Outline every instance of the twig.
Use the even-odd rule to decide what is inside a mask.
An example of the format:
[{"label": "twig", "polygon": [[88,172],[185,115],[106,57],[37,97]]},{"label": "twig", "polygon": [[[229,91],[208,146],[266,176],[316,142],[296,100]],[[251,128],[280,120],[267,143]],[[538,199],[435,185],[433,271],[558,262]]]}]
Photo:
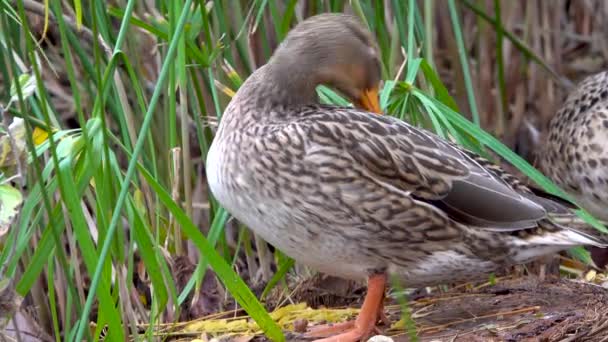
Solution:
[{"label": "twig", "polygon": [[484,315],[455,321],[440,325],[431,327],[423,328],[419,330],[419,333],[430,332],[436,332],[451,326],[462,323],[469,322],[481,319],[487,318],[491,318],[501,316],[508,316],[513,315],[530,312],[534,312],[540,310],[540,306],[533,306],[531,307],[523,308],[505,312],[503,311],[491,314]]},{"label": "twig", "polygon": [[470,297],[493,297],[496,295],[490,294],[458,294],[454,295],[444,296],[442,297],[424,298],[414,301],[413,300],[413,304],[421,304],[426,305],[441,301],[451,300],[456,299]]}]

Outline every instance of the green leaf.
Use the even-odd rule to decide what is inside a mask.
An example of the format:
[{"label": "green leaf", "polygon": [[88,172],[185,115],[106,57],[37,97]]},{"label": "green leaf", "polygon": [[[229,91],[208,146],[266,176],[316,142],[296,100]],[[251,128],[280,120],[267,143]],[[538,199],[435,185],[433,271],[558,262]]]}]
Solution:
[{"label": "green leaf", "polygon": [[470,74],[469,61],[460,24],[460,17],[457,12],[456,5],[454,0],[448,0],[448,4],[450,16],[458,49],[459,58],[461,63],[461,69],[463,73],[467,96],[469,103],[469,107],[473,118],[473,122],[478,126],[480,125],[480,120],[472,82]]},{"label": "green leaf", "polygon": [[13,187],[5,184],[0,186],[0,238],[7,233],[13,220],[18,213],[18,209],[23,202],[23,198],[21,192]]},{"label": "green leaf", "polygon": [[319,96],[322,103],[330,104],[334,104],[342,106],[349,106],[349,102],[339,95],[333,90],[326,86],[322,85],[317,87],[317,92]]},{"label": "green leaf", "polygon": [[[216,244],[224,230],[225,224],[229,217],[228,211],[221,207],[215,213],[207,238],[210,244],[215,248]],[[181,305],[186,300],[188,295],[192,290],[196,284],[197,289],[199,288],[204,277],[208,266],[206,259],[202,259],[197,266],[191,278],[184,288],[178,299],[178,304]]]},{"label": "green leaf", "polygon": [[459,113],[459,110],[455,100],[450,96],[448,91],[444,84],[441,81],[437,73],[425,59],[423,59],[420,65],[420,67],[424,75],[426,80],[431,84],[435,93],[436,98],[440,101],[448,106],[455,111]]},{"label": "green leaf", "polygon": [[169,193],[156,182],[153,181],[153,176],[140,166],[139,170],[149,183],[158,196],[160,200],[174,216],[176,220],[181,226],[183,231],[192,241],[200,251],[202,255],[207,261],[235,299],[259,326],[265,333],[268,337],[274,341],[286,341],[279,326],[275,323],[255,296],[240,277],[234,272],[230,266],[214,248],[211,244],[201,233],[199,229],[172,199]]},{"label": "green leaf", "polygon": [[263,291],[261,295],[262,300],[265,299],[268,294],[276,285],[280,280],[284,278],[287,273],[295,264],[294,259],[287,257],[283,257],[279,263],[277,272],[273,276],[267,284]]},{"label": "green leaf", "polygon": [[576,247],[575,247],[568,250],[568,254],[570,254],[573,258],[582,262],[586,264],[586,265],[590,265],[594,263],[593,262],[590,253],[584,247],[580,246]]},{"label": "green leaf", "polygon": [[[80,248],[81,255],[86,266],[88,274],[93,274],[96,270],[99,259],[88,225],[83,212],[76,184],[73,176],[71,159],[67,158],[60,162],[58,173],[63,186],[61,194],[73,225],[73,231]],[[101,265],[105,274],[101,281],[99,286],[96,291],[99,298],[99,315],[107,319],[109,333],[113,340],[120,341],[124,341],[121,316],[118,310],[110,292],[110,275],[111,271],[110,264],[106,263]]]},{"label": "green leaf", "polygon": [[80,30],[82,26],[82,16],[83,18],[82,9],[82,4],[80,0],[74,0],[74,5],[76,20],[77,29]]},{"label": "green leaf", "polygon": [[32,95],[36,90],[37,85],[36,82],[36,78],[29,74],[22,74],[17,78],[17,82],[13,81],[10,88],[10,98],[8,108],[12,102],[18,101],[17,86],[21,89],[22,95],[24,100],[25,99]]},{"label": "green leaf", "polygon": [[382,110],[385,110],[388,106],[390,96],[397,82],[396,82],[392,80],[384,81],[384,85],[382,90],[380,94],[380,106]]},{"label": "green leaf", "polygon": [[154,238],[150,232],[150,227],[146,226],[144,218],[140,212],[135,209],[132,217],[133,225],[133,235],[137,244],[139,254],[145,266],[153,286],[152,287],[158,299],[158,305],[161,309],[164,308],[168,300],[168,293],[166,283],[163,274],[163,267],[165,263],[165,260],[161,250],[155,244]]}]

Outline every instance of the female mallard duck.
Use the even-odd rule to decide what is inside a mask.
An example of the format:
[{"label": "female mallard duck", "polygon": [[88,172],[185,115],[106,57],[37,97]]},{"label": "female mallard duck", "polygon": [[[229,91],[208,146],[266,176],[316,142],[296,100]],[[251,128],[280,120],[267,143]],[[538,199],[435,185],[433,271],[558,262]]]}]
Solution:
[{"label": "female mallard duck", "polygon": [[[415,287],[462,280],[580,244],[603,245],[594,230],[579,223],[577,228],[565,225],[577,221],[569,210],[560,204],[533,194],[513,177],[486,160],[430,133],[394,118],[380,115],[377,93],[380,76],[380,61],[372,35],[354,18],[340,14],[324,14],[305,20],[292,30],[267,63],[252,74],[241,87],[226,109],[207,158],[207,176],[211,192],[229,212],[266,240],[296,260],[320,271],[346,278],[368,279],[368,292],[357,320],[338,329],[319,329],[310,335],[321,337],[327,332],[346,331],[325,341],[356,341],[371,334],[382,311],[382,301],[388,274],[398,276],[406,286]],[[319,104],[315,88],[321,84],[331,86],[350,98],[359,109]]]},{"label": "female mallard duck", "polygon": [[[546,143],[539,154],[538,162],[541,170],[557,184],[572,195],[579,204],[599,219],[608,223],[608,70],[585,78],[567,98],[565,102],[550,122]],[[608,263],[608,257],[606,251],[591,247],[591,252],[594,262],[601,267],[605,267]]]},{"label": "female mallard duck", "polygon": [[578,203],[601,220],[608,220],[608,70],[589,77],[582,81],[568,97],[565,102],[550,122],[547,142],[539,157],[540,168],[555,182],[574,196]]}]

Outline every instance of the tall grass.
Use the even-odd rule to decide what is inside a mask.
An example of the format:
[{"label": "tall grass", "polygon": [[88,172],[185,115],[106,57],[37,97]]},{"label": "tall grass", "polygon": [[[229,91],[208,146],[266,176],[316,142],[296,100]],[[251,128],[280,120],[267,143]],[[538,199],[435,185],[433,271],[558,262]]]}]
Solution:
[{"label": "tall grass", "polygon": [[[545,119],[560,100],[559,86],[569,84],[539,52],[538,41],[551,39],[525,21],[542,20],[523,16],[534,6],[527,2],[476,1],[406,1],[268,0],[213,2],[199,0],[142,2],[134,1],[56,1],[0,0],[0,110],[3,114],[2,131],[23,142],[22,149],[4,139],[1,151],[10,150],[20,157],[10,164],[4,154],[0,160],[1,228],[8,227],[0,246],[0,279],[10,279],[17,295],[29,298],[43,331],[59,340],[96,340],[103,334],[116,341],[140,334],[139,325],[146,322],[144,336],[151,337],[157,324],[177,320],[184,303],[198,296],[209,267],[239,304],[273,340],[283,340],[282,332],[247,285],[255,282],[258,270],[268,284],[264,294],[284,277],[294,262],[275,252],[278,271],[272,277],[267,259],[254,260],[265,245],[233,223],[206,190],[203,164],[222,110],[248,74],[265,61],[292,26],[306,16],[327,11],[349,11],[359,16],[377,37],[382,56],[384,85],[380,101],[387,113],[427,128],[486,155],[488,147],[549,191],[562,193],[519,156],[478,126],[497,133],[512,147],[526,107],[508,108],[528,99],[526,94],[546,87],[553,92],[543,92],[540,117]],[[185,284],[177,283],[173,258],[186,255],[197,265]],[[138,302],[137,276],[151,288],[149,308]],[[323,101],[346,104],[345,100],[326,88],[318,89]],[[236,264],[240,255],[247,255],[247,283],[238,275]],[[7,128],[13,118],[24,118],[20,136]],[[593,10],[583,8],[583,15],[592,16]],[[566,16],[574,24],[585,20]]]}]

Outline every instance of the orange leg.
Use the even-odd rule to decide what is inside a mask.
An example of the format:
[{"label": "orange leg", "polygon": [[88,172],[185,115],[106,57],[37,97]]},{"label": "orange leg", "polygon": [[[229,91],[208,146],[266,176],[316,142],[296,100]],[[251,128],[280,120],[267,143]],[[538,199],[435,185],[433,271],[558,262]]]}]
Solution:
[{"label": "orange leg", "polygon": [[377,274],[368,277],[368,290],[358,317],[354,322],[348,322],[327,326],[319,327],[306,334],[309,337],[323,337],[338,333],[340,334],[315,341],[317,342],[355,342],[363,339],[367,337],[375,330],[378,319],[383,316],[383,301],[387,278],[385,274]]},{"label": "orange leg", "polygon": [[379,321],[385,325],[390,325],[391,322],[385,313],[384,308],[384,301],[386,297],[385,294],[385,292],[383,290],[382,296],[379,307],[378,311],[378,315],[377,322]]}]

